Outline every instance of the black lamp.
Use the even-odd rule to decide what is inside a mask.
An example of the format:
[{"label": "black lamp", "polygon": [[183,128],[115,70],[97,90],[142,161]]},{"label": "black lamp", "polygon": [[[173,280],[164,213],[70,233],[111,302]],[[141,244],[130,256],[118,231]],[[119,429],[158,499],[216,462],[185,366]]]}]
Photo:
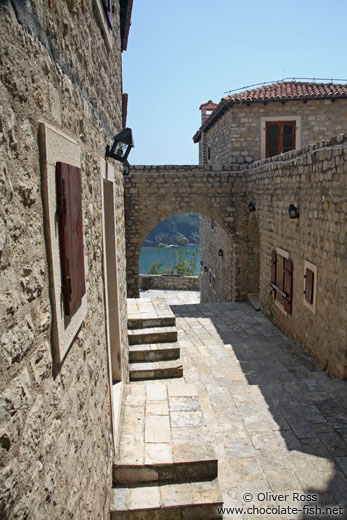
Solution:
[{"label": "black lamp", "polygon": [[249,212],[255,212],[256,208],[255,203],[251,201],[251,203],[250,201],[248,205],[249,209]]},{"label": "black lamp", "polygon": [[289,215],[291,219],[295,219],[299,218],[299,212],[297,207],[292,204],[291,203],[288,209]]},{"label": "black lamp", "polygon": [[207,272],[208,270],[207,266],[204,267],[204,272]]},{"label": "black lamp", "polygon": [[106,146],[106,157],[110,157],[119,161],[125,164],[125,167],[129,167],[127,159],[132,147],[134,147],[132,132],[131,128],[126,128],[123,130],[114,137],[114,139],[111,149],[109,145]]},{"label": "black lamp", "polygon": [[223,257],[223,250],[221,249],[219,249],[218,254],[219,257]]}]

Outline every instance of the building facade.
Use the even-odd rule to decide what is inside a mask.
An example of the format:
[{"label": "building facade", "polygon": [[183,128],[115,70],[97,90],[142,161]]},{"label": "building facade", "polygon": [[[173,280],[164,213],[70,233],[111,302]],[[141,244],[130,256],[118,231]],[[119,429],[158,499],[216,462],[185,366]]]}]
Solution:
[{"label": "building facade", "polygon": [[0,221],[0,306],[1,320],[0,343],[0,518],[82,518],[109,518],[113,459],[122,387],[127,378],[126,343],[126,301],[123,178],[121,163],[111,160],[105,162],[105,148],[123,128],[125,108],[122,103],[122,83],[121,52],[126,49],[131,13],[131,0],[93,0],[80,2],[51,0],[18,2],[5,0],[0,7],[1,71],[0,89],[2,102],[0,116],[1,154],[0,185],[1,196]]},{"label": "building facade", "polygon": [[[202,126],[193,137],[194,142],[199,144],[199,161],[200,165],[228,166],[232,164],[247,164],[294,149],[297,149],[344,132],[347,126],[347,85],[342,85],[296,82],[281,82],[237,93],[223,98],[218,105],[211,102],[201,105]],[[209,116],[206,107],[214,110]]]},{"label": "building facade", "polygon": [[[200,288],[202,302],[233,301],[233,290],[228,285],[235,283],[233,259],[233,239],[244,244],[239,273],[244,290],[240,299],[246,299],[248,295],[259,295],[260,308],[278,324],[285,333],[300,340],[329,372],[339,377],[347,377],[347,333],[342,311],[346,304],[342,288],[347,278],[346,253],[346,195],[345,138],[342,134],[347,131],[347,87],[343,85],[290,83],[275,84],[223,98],[207,118],[204,112],[204,106],[211,106],[211,101],[202,106],[202,125],[193,138],[199,145],[201,166],[213,169],[239,168],[239,178],[244,187],[243,206],[234,209],[239,218],[234,237],[214,225],[211,218],[200,217],[201,252]],[[219,254],[220,250],[229,252],[224,257]]]}]

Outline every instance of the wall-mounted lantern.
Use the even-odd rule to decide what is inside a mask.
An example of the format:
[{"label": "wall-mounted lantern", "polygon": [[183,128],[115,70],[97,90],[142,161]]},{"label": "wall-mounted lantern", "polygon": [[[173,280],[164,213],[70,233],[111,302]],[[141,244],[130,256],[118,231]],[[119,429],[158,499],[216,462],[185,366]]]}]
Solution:
[{"label": "wall-mounted lantern", "polygon": [[256,211],[256,207],[255,202],[250,201],[248,205],[249,211],[251,213]]},{"label": "wall-mounted lantern", "polygon": [[291,219],[295,219],[299,218],[299,212],[297,207],[292,204],[291,203],[288,209],[289,215]]},{"label": "wall-mounted lantern", "polygon": [[208,272],[208,268],[206,265],[204,268],[204,272]]},{"label": "wall-mounted lantern", "polygon": [[224,254],[222,249],[219,249],[218,254],[219,257],[223,257],[223,253]]},{"label": "wall-mounted lantern", "polygon": [[129,164],[127,159],[131,150],[134,146],[132,131],[130,128],[126,128],[116,135],[111,148],[108,144],[106,147],[106,157],[110,157],[119,161],[124,164],[124,169],[123,174],[129,174]]}]

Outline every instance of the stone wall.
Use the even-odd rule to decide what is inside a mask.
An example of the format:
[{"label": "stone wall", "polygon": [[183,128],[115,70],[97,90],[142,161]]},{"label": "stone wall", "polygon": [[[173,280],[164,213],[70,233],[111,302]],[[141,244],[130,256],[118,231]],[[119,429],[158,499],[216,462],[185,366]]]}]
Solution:
[{"label": "stone wall", "polygon": [[[4,0],[0,7],[1,76],[0,89],[2,104],[0,115],[0,189],[2,203],[0,209],[0,309],[1,319],[0,342],[0,516],[5,519],[28,518],[37,520],[50,518],[93,519],[109,518],[113,444],[112,439],[102,263],[101,175],[100,162],[113,135],[121,129],[121,70],[118,5],[115,1],[115,26],[111,35],[113,50],[102,35],[104,28],[97,14],[97,2],[49,1],[12,2]],[[52,313],[49,292],[50,276],[44,232],[45,216],[42,203],[42,185],[39,140],[39,121],[49,123],[75,140],[80,148],[87,299],[87,315],[60,367],[53,364],[51,341]],[[123,179],[121,171],[115,163],[117,191],[117,230],[122,328],[126,339],[126,303],[123,198]]]},{"label": "stone wall", "polygon": [[[247,191],[244,203],[254,202],[256,210],[248,213],[247,228],[244,238],[247,243],[247,255],[244,260],[247,292],[260,293],[261,310],[272,319],[286,334],[299,340],[330,373],[342,378],[347,378],[347,331],[345,318],[347,269],[346,229],[347,215],[347,155],[347,136],[340,135],[333,139],[252,164],[240,171],[247,177]],[[292,315],[285,315],[282,306],[272,299],[270,294],[271,268],[271,251],[277,248],[285,251],[293,264],[293,292]],[[226,286],[230,283],[229,270],[233,265],[231,260],[228,267],[220,262],[217,247],[214,243],[209,219],[202,219],[200,230],[201,239],[200,256],[202,263],[211,266],[211,272],[217,278],[224,278]],[[305,262],[312,264],[317,270],[316,302],[313,307],[304,303]],[[222,301],[225,297],[226,287],[215,290],[207,280],[210,273],[206,273],[201,291],[202,301]],[[218,247],[227,250],[233,237],[221,234],[218,238]],[[288,210],[291,203],[299,209],[299,219],[290,219]]]},{"label": "stone wall", "polygon": [[[236,275],[233,271],[233,250],[231,238],[213,219],[204,216],[200,216],[200,281],[201,303],[214,302],[232,301],[232,285]],[[218,251],[222,251],[223,255],[221,257]]]},{"label": "stone wall", "polygon": [[140,288],[145,290],[154,289],[179,290],[191,290],[198,291],[200,288],[199,277],[197,276],[164,275],[140,275]]},{"label": "stone wall", "polygon": [[[208,131],[203,133],[199,144],[200,150],[199,158],[201,166],[210,164],[216,167],[227,166],[231,164],[248,164],[266,157],[261,155],[261,139],[262,129],[265,125],[260,118],[289,118],[298,117],[296,132],[299,138],[297,149],[338,134],[347,130],[347,99],[336,99],[334,103],[329,100],[308,100],[305,104],[301,101],[270,102],[265,105],[261,103],[241,104],[234,104]],[[210,162],[207,157],[207,149],[210,145]]]},{"label": "stone wall", "polygon": [[[263,161],[253,164],[248,171],[248,199],[255,201],[260,233],[260,301],[262,311],[273,319],[285,333],[298,339],[329,372],[339,377],[347,377],[347,332],[345,314],[347,306],[347,245],[346,238],[347,202],[347,135],[340,135],[330,140],[322,142]],[[293,263],[293,297],[292,314],[287,316],[274,304],[269,291],[271,250],[277,247],[287,251]],[[304,264],[306,260],[317,267],[316,309],[315,313],[304,304]],[[289,219],[288,208],[291,203],[297,206],[300,214],[299,219]]]},{"label": "stone wall", "polygon": [[245,234],[247,230],[247,218],[246,207],[244,203],[245,191],[245,177],[231,170],[207,170],[195,165],[167,165],[163,166],[133,166],[125,181],[125,207],[127,259],[127,284],[129,297],[139,297],[139,256],[144,241],[150,231],[163,220],[177,214],[190,212],[208,216],[216,221],[229,235],[233,236],[233,271],[234,281],[232,285],[232,296],[233,300],[245,299],[247,295],[246,281],[244,275],[246,268],[244,261],[247,256]]}]

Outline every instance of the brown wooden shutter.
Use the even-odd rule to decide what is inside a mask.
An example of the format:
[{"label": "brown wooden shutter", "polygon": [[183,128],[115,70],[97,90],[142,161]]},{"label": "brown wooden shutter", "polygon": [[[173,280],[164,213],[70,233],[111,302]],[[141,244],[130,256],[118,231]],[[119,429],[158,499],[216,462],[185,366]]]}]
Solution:
[{"label": "brown wooden shutter", "polygon": [[72,315],[80,305],[82,298],[85,293],[85,284],[84,263],[83,240],[82,205],[81,172],[79,168],[65,163],[58,162],[56,166],[57,202],[57,206],[59,218],[59,232],[61,263],[62,281],[62,289],[64,297],[64,309],[66,315]]},{"label": "brown wooden shutter", "polygon": [[128,98],[128,94],[127,93],[123,93],[122,96],[122,121],[123,129],[125,129],[126,128],[127,118]]},{"label": "brown wooden shutter", "polygon": [[313,299],[314,281],[314,272],[307,268],[306,267],[305,280],[305,289],[304,294],[305,292],[305,298],[308,303],[311,304],[313,303]]},{"label": "brown wooden shutter", "polygon": [[285,311],[289,314],[291,314],[292,308],[292,283],[293,265],[292,261],[287,259],[284,259],[284,267],[283,271],[284,285],[284,289],[283,289],[287,296],[285,300],[284,301],[283,307]]}]

